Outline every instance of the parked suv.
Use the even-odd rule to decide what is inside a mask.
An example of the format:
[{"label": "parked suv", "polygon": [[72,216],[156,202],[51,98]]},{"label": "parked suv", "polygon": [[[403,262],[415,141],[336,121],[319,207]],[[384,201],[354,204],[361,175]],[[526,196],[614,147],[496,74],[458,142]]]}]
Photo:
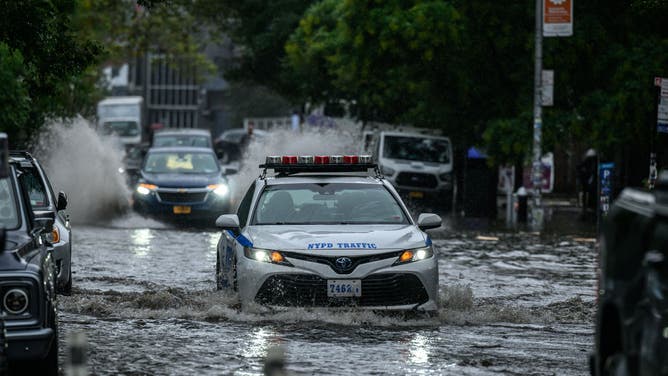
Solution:
[{"label": "parked suv", "polygon": [[44,170],[36,159],[30,153],[23,151],[10,151],[10,162],[15,168],[19,182],[23,189],[27,191],[31,208],[37,214],[48,212],[53,213],[55,220],[52,232],[48,235],[54,249],[54,259],[56,264],[57,282],[57,292],[66,295],[70,295],[72,287],[71,252],[71,229],[68,217],[64,211],[67,206],[67,197],[62,191],[55,195],[49,180]]},{"label": "parked suv", "polygon": [[10,374],[58,375],[58,345],[55,282],[55,263],[53,259],[53,250],[46,238],[51,233],[54,222],[54,213],[49,211],[35,212],[31,209],[29,193],[23,190],[18,178],[20,174],[15,163],[8,163],[6,149],[0,161],[0,235],[2,246],[0,250],[0,319],[4,322],[6,347],[4,351],[10,365]]},{"label": "parked suv", "polygon": [[668,375],[668,297],[668,172],[663,172],[655,191],[649,192],[631,189],[625,189],[612,207],[604,223],[600,257],[600,274],[598,294],[598,312],[596,322],[595,350],[591,363],[592,375]]},{"label": "parked suv", "polygon": [[409,199],[429,201],[447,209],[451,207],[454,189],[453,160],[451,143],[448,137],[434,136],[410,132],[385,132],[380,132],[373,149],[373,153],[385,178],[398,190],[401,195]]}]

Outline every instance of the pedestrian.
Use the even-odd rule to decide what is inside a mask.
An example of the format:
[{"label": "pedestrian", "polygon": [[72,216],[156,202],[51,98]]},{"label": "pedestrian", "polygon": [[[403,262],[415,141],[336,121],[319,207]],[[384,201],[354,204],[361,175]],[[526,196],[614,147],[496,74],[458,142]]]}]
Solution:
[{"label": "pedestrian", "polygon": [[596,151],[590,148],[586,152],[581,162],[577,166],[577,174],[580,187],[582,211],[581,218],[584,219],[588,218],[591,213],[594,219],[596,217],[597,197],[597,171],[598,159]]}]

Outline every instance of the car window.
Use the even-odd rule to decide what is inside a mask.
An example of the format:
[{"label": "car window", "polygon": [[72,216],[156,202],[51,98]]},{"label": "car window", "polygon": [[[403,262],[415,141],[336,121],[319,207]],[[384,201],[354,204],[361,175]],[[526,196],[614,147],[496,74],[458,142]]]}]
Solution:
[{"label": "car window", "polygon": [[210,147],[210,143],[209,138],[205,136],[195,135],[155,135],[153,146],[156,147],[182,146],[203,147]]},{"label": "car window", "polygon": [[0,180],[0,226],[6,229],[16,229],[19,225],[19,217],[17,209],[17,201],[9,179],[5,178]]},{"label": "car window", "polygon": [[150,173],[214,173],[219,171],[218,162],[213,153],[180,152],[155,152],[149,154],[144,165],[144,171]]},{"label": "car window", "polygon": [[47,193],[46,188],[38,172],[35,168],[22,168],[18,179],[22,189],[28,194],[31,206],[34,209],[44,209],[49,207],[50,205]]},{"label": "car window", "polygon": [[450,147],[449,143],[446,139],[426,138],[403,136],[385,136],[383,143],[383,157],[387,158],[438,163],[450,163]]},{"label": "car window", "polygon": [[237,215],[239,218],[240,227],[244,227],[247,222],[254,192],[255,188],[255,182],[253,182],[241,202],[237,211]]},{"label": "car window", "polygon": [[323,184],[284,184],[268,186],[264,189],[256,207],[253,223],[258,225],[267,224],[399,224],[408,223],[407,218],[401,207],[393,195],[383,185],[335,183]]}]

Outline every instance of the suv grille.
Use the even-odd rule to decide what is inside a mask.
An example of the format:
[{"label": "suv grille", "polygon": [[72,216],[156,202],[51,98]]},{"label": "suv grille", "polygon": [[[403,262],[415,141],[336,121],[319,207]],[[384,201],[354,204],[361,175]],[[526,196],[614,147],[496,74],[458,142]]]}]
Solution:
[{"label": "suv grille", "polygon": [[327,293],[327,283],[325,279],[315,275],[295,274],[274,275],[268,278],[264,283],[257,294],[255,300],[261,304],[284,306],[389,306],[416,304],[421,304],[428,301],[428,294],[417,276],[411,274],[393,273],[391,274],[376,274],[362,279],[362,296],[351,298],[328,298]]},{"label": "suv grille", "polygon": [[431,174],[423,173],[400,172],[396,179],[397,184],[401,186],[417,187],[426,188],[436,188],[438,184],[437,180],[435,175]]},{"label": "suv grille", "polygon": [[158,192],[159,197],[162,202],[177,203],[191,203],[204,202],[207,192]]}]

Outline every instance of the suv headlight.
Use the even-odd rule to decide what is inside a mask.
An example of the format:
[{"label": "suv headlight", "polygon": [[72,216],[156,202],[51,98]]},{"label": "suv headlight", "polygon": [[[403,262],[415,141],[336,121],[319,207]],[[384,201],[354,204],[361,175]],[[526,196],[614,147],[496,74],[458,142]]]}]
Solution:
[{"label": "suv headlight", "polygon": [[397,265],[406,264],[412,262],[424,260],[432,257],[434,254],[432,246],[417,248],[416,249],[404,250],[400,255],[393,265]]},{"label": "suv headlight", "polygon": [[208,185],[207,188],[214,192],[217,196],[222,196],[220,197],[227,195],[229,192],[229,187],[225,184],[211,184],[213,185]]},{"label": "suv headlight", "polygon": [[244,247],[244,255],[248,258],[260,262],[264,262],[282,265],[287,266],[293,266],[280,252],[276,251],[257,248]]},{"label": "suv headlight", "polygon": [[448,172],[449,173],[444,173],[439,175],[439,179],[444,182],[447,183],[452,183],[452,173]]},{"label": "suv headlight", "polygon": [[4,310],[11,314],[17,315],[22,313],[26,311],[28,307],[29,303],[29,299],[28,294],[24,289],[18,288],[12,288],[4,294],[2,301]]},{"label": "suv headlight", "polygon": [[157,187],[156,185],[144,183],[139,183],[136,189],[136,192],[142,195],[147,195],[152,191],[158,188]]}]

